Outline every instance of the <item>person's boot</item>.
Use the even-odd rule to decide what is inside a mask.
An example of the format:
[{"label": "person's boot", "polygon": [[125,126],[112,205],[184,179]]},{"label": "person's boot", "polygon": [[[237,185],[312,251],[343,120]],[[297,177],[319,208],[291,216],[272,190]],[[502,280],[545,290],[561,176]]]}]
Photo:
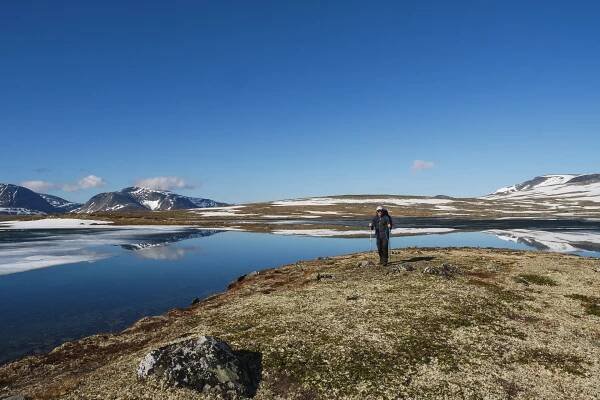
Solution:
[{"label": "person's boot", "polygon": [[387,267],[388,261],[386,260],[382,260],[384,261],[380,264],[385,267],[386,265]]}]

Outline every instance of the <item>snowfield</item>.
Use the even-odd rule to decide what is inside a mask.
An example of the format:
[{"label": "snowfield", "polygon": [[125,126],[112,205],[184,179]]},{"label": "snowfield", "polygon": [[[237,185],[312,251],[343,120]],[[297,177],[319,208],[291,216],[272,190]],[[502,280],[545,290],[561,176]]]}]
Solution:
[{"label": "snowfield", "polygon": [[9,229],[69,229],[92,228],[111,228],[110,224],[113,224],[110,221],[94,220],[70,219],[66,218],[47,218],[43,219],[30,221],[12,221],[0,222],[0,230]]},{"label": "snowfield", "polygon": [[[591,174],[587,175],[576,175],[567,174],[563,175],[545,175],[523,183],[522,184],[504,187],[489,195],[483,197],[482,199],[495,200],[511,199],[518,200],[553,198],[557,198],[571,202],[580,201],[600,202],[600,179]],[[581,183],[582,178],[586,178],[589,183]],[[545,203],[550,206],[555,206],[555,203]]]},{"label": "snowfield", "polygon": [[316,198],[300,199],[295,199],[276,201],[271,203],[272,205],[281,207],[288,206],[332,206],[340,204],[379,204],[383,205],[412,206],[421,204],[430,205],[444,204],[453,202],[453,200],[446,199],[426,198],[350,198],[322,197],[314,197]]},{"label": "snowfield", "polygon": [[134,230],[141,231],[146,230],[154,232],[159,231],[179,231],[196,228],[190,225],[112,225],[111,221],[58,218],[47,218],[43,219],[30,221],[8,221],[0,222],[0,231],[7,230],[19,230],[36,229],[40,230],[63,229],[95,229],[126,230]]},{"label": "snowfield", "polygon": [[600,246],[600,232],[593,231],[557,232],[538,230],[517,229],[513,230],[488,230],[483,232],[495,235],[500,239],[515,242],[528,244],[534,247],[559,252],[573,252],[582,250],[587,245],[596,245]]}]

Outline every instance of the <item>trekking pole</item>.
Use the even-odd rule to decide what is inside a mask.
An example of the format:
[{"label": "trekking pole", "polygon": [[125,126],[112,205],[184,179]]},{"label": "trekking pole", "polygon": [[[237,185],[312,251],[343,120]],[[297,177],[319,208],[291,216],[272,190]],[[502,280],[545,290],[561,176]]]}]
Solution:
[{"label": "trekking pole", "polygon": [[370,233],[369,238],[370,236],[369,244],[370,242],[369,253],[373,252],[372,251],[372,231],[370,228]]},{"label": "trekking pole", "polygon": [[390,228],[388,236],[388,242],[387,240],[388,250],[388,256],[389,260],[387,261],[391,262],[391,254],[392,256],[391,249],[391,239],[392,235],[391,228]]}]

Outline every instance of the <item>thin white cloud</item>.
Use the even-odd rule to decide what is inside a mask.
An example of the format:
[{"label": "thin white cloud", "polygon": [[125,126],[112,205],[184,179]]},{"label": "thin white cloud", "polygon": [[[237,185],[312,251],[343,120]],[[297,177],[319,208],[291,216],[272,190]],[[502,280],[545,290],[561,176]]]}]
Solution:
[{"label": "thin white cloud", "polygon": [[45,192],[59,189],[68,192],[100,187],[104,186],[106,183],[103,178],[93,175],[89,175],[80,179],[74,183],[62,183],[58,184],[42,180],[30,180],[21,182],[20,185],[28,188],[36,192]]},{"label": "thin white cloud", "polygon": [[174,176],[162,176],[160,177],[156,177],[141,179],[136,182],[135,186],[147,188],[152,189],[164,190],[185,189],[190,189],[194,187],[194,186],[188,183],[182,178]]},{"label": "thin white cloud", "polygon": [[414,160],[412,165],[411,168],[412,171],[418,171],[430,169],[434,168],[435,165],[434,162],[430,161],[418,160]]},{"label": "thin white cloud", "polygon": [[78,182],[79,187],[82,189],[86,189],[100,187],[105,185],[106,184],[103,178],[93,175],[88,175],[88,176],[81,178]]},{"label": "thin white cloud", "polygon": [[93,175],[89,175],[80,179],[75,183],[68,183],[61,186],[62,190],[68,192],[72,192],[87,189],[101,187],[105,185],[106,183],[103,178]]},{"label": "thin white cloud", "polygon": [[58,188],[56,187],[58,186],[51,182],[40,180],[31,180],[27,181],[24,181],[19,184],[35,192],[44,192]]}]

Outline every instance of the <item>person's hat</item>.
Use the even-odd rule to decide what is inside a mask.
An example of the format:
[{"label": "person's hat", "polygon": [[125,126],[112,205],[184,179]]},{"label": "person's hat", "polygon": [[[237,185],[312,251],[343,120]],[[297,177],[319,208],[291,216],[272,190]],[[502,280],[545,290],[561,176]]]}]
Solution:
[{"label": "person's hat", "polygon": [[382,211],[385,209],[381,206],[378,206],[376,210],[377,211]]}]

